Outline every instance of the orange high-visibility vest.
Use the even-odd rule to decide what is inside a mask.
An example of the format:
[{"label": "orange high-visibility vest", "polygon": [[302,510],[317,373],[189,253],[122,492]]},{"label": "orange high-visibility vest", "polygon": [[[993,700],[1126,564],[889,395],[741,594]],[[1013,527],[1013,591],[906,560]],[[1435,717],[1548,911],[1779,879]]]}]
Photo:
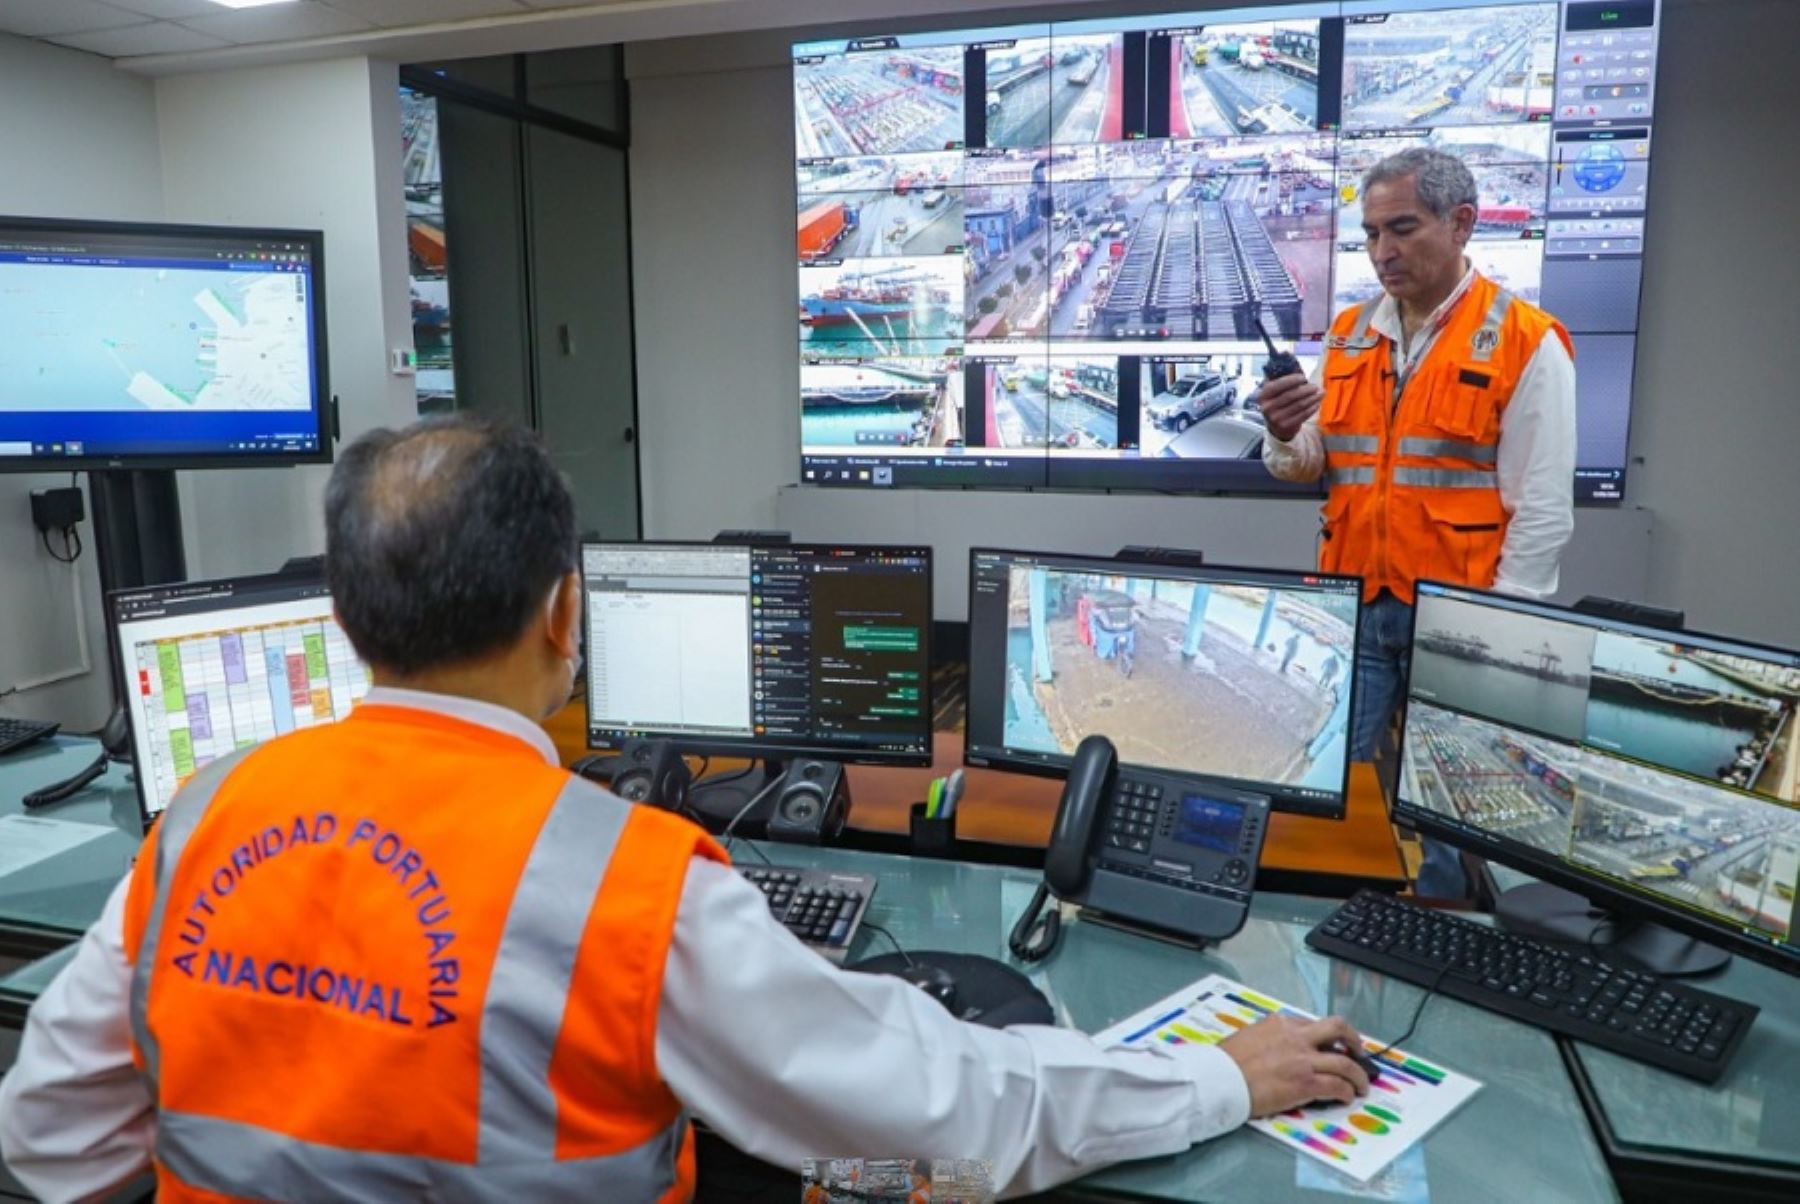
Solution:
[{"label": "orange high-visibility vest", "polygon": [[134,1057],[157,1105],[156,1165],[160,1200],[343,1199],[688,1200],[695,1186],[692,1135],[682,1106],[658,1076],[653,1053],[660,992],[680,894],[692,856],[725,857],[713,840],[674,815],[632,806],[548,763],[521,739],[423,710],[364,704],[341,722],[288,735],[205,767],[177,796],[139,857],[128,895],[125,940],[135,971],[130,1004]]},{"label": "orange high-visibility vest", "polygon": [[1416,581],[1423,578],[1483,587],[1493,584],[1509,518],[1501,502],[1496,471],[1502,415],[1541,340],[1552,331],[1574,355],[1569,335],[1554,318],[1477,274],[1394,402],[1396,381],[1392,343],[1369,328],[1374,302],[1340,313],[1326,342],[1323,401],[1317,418],[1325,449],[1327,492],[1319,557],[1320,570],[1363,576],[1365,602],[1385,589],[1410,605]]}]

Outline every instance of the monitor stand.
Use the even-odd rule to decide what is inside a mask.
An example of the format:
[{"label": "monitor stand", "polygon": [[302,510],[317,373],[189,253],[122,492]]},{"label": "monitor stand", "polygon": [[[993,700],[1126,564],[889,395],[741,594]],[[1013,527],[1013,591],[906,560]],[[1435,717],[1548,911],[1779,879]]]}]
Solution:
[{"label": "monitor stand", "polygon": [[1502,928],[1525,936],[1592,946],[1595,950],[1622,955],[1653,973],[1667,977],[1692,977],[1718,972],[1730,962],[1730,953],[1651,922],[1628,919],[1593,905],[1581,895],[1547,883],[1531,882],[1504,891],[1496,900],[1495,915]]}]

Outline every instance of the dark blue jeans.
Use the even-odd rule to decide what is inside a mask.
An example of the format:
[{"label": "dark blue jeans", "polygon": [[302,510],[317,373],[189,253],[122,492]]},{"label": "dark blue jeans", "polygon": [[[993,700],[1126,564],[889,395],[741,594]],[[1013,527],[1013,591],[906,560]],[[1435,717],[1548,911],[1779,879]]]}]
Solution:
[{"label": "dark blue jeans", "polygon": [[[1362,609],[1357,639],[1355,674],[1356,699],[1352,722],[1351,759],[1363,761],[1372,760],[1376,746],[1399,705],[1410,661],[1412,608],[1385,591]],[[1414,889],[1419,896],[1436,898],[1467,898],[1468,881],[1456,848],[1422,836],[1423,858]]]}]

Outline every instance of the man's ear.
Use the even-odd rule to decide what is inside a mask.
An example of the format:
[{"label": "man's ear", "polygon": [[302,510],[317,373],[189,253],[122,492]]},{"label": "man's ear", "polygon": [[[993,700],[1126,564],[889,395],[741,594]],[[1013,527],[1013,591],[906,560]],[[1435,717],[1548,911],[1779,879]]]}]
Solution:
[{"label": "man's ear", "polygon": [[566,660],[575,660],[579,655],[579,634],[583,605],[580,575],[573,570],[562,576],[552,591],[547,603],[547,636],[558,655]]},{"label": "man's ear", "polygon": [[1459,246],[1466,246],[1472,237],[1478,214],[1476,206],[1467,204],[1456,206],[1451,216],[1456,241]]}]

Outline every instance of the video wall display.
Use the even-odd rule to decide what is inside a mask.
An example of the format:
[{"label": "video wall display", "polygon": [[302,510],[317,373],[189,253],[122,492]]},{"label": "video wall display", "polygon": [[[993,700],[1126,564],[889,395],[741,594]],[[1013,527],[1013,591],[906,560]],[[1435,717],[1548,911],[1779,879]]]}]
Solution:
[{"label": "video wall display", "polygon": [[1614,628],[1584,617],[1431,586],[1419,592],[1403,746],[1401,800],[1481,831],[1780,942],[1792,942],[1800,866],[1800,656],[1696,635]]},{"label": "video wall display", "polygon": [[[794,46],[795,198],[804,481],[834,485],[967,485],[1289,491],[1260,467],[1263,428],[1253,398],[1269,338],[1313,366],[1334,315],[1381,296],[1361,230],[1361,179],[1379,159],[1409,147],[1430,146],[1460,156],[1475,173],[1480,201],[1469,257],[1483,274],[1559,317],[1578,341],[1605,334],[1604,372],[1578,368],[1578,500],[1621,499],[1643,247],[1660,0],[1452,3],[1441,0],[1332,0],[1328,2],[804,43]],[[901,361],[931,364],[931,388],[906,373],[894,390],[881,387]],[[1170,390],[1210,394],[1206,404],[1153,407]]]}]

